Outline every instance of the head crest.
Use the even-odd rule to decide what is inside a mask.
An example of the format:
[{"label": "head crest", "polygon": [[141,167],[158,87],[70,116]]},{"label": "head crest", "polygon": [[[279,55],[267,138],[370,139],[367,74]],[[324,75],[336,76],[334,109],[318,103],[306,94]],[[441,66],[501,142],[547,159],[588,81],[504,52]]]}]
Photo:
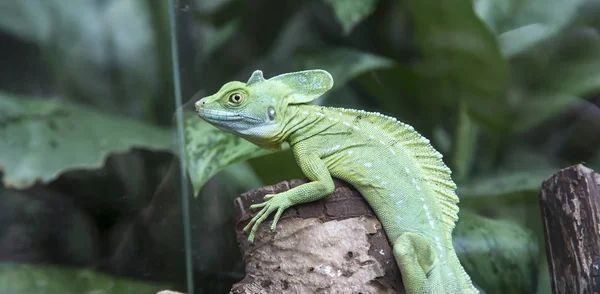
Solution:
[{"label": "head crest", "polygon": [[288,102],[292,104],[297,104],[308,103],[316,99],[332,88],[334,82],[332,76],[326,71],[317,69],[315,70],[308,70],[282,74],[269,79],[269,81],[279,82],[287,87],[291,91],[292,95],[287,96]]},{"label": "head crest", "polygon": [[263,76],[263,74],[261,70],[255,70],[252,74],[248,81],[247,80],[247,85],[249,85],[257,82],[261,82],[265,80]]}]

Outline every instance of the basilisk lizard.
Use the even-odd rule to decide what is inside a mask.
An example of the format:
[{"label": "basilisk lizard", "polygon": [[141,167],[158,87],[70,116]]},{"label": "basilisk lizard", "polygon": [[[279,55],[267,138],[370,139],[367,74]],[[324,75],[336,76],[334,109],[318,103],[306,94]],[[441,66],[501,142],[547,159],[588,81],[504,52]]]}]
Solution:
[{"label": "basilisk lizard", "polygon": [[333,176],[353,185],[366,199],[378,217],[393,248],[395,260],[401,272],[406,293],[478,293],[459,261],[453,247],[451,234],[457,220],[458,198],[455,193],[456,186],[451,177],[451,170],[442,162],[442,156],[412,127],[382,114],[357,110],[308,105],[333,86],[333,78],[327,71],[312,70],[289,73],[265,79],[261,71],[257,69],[246,83],[235,81],[227,83],[215,94],[201,99],[195,103],[198,116],[221,129],[236,134],[261,147],[279,151],[283,143],[288,142],[302,171],[312,181],[281,193],[265,196],[263,203],[252,205],[252,209],[261,209],[243,230],[250,229],[249,240],[253,241],[257,228],[271,213],[276,212],[270,229],[275,230],[278,221],[284,210],[296,204],[319,200],[334,191]]}]

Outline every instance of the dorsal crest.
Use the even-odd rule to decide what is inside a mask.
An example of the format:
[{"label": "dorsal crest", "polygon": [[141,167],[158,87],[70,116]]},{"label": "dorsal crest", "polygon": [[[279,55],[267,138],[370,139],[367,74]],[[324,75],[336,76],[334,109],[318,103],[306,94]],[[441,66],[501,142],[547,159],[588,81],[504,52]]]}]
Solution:
[{"label": "dorsal crest", "polygon": [[413,127],[399,121],[392,117],[377,113],[357,110],[338,108],[327,108],[336,112],[345,113],[353,115],[360,115],[363,119],[379,127],[393,138],[399,141],[395,148],[399,147],[410,155],[422,169],[424,173],[424,178],[434,195],[442,214],[442,222],[446,234],[450,235],[458,218],[458,205],[459,200],[455,192],[456,186],[451,177],[451,170],[446,166],[442,160],[442,155],[431,146],[429,140],[420,135]]}]

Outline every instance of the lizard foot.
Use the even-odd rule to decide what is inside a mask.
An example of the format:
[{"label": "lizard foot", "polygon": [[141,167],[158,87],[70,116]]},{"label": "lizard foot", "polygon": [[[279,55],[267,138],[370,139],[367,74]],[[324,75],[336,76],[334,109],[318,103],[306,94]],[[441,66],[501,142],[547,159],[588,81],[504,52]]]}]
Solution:
[{"label": "lizard foot", "polygon": [[265,201],[259,204],[250,205],[250,209],[255,209],[262,208],[251,220],[244,228],[243,231],[247,231],[248,229],[252,228],[249,235],[248,240],[253,243],[254,239],[255,233],[259,226],[272,212],[277,211],[270,229],[274,232],[279,219],[284,211],[288,208],[293,205],[286,195],[281,195],[283,194],[269,194],[264,197]]}]

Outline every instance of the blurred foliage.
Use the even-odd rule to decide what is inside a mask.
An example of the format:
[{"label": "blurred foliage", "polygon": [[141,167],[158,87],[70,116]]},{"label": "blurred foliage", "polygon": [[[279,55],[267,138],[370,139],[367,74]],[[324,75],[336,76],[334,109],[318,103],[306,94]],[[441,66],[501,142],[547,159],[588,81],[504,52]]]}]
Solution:
[{"label": "blurred foliage", "polygon": [[165,129],[148,125],[126,118],[103,114],[56,99],[34,99],[9,95],[0,93],[0,149],[5,150],[0,156],[4,173],[3,181],[5,186],[23,189],[32,186],[37,179],[48,183],[65,170],[83,167],[88,168],[99,168],[110,152],[124,152],[134,147],[143,147],[156,150],[169,150],[171,146],[171,134]]},{"label": "blurred foliage", "polygon": [[25,2],[17,0],[7,0],[0,3],[0,25],[2,29],[38,46],[42,52],[46,68],[62,99],[84,102],[107,111],[125,114],[147,119],[156,119],[152,111],[161,92],[161,78],[170,78],[170,71],[162,68],[165,72],[161,74],[161,60],[159,47],[161,15],[152,15],[154,5],[158,5],[166,16],[166,1],[156,2],[165,4],[149,4],[145,0],[103,1],[84,0],[69,2],[54,0],[37,0]]},{"label": "blurred foliage", "polygon": [[338,20],[342,26],[345,34],[349,34],[355,26],[363,20],[370,14],[372,13],[375,8],[377,0],[354,0],[350,1],[346,0],[323,0],[330,5],[336,15]]},{"label": "blurred foliage", "polygon": [[[188,162],[188,172],[192,182],[194,195],[197,195],[203,185],[213,176],[223,168],[238,162],[266,154],[271,153],[237,136],[223,132],[205,122],[192,113],[186,113],[184,117],[184,133],[186,142],[186,154]],[[246,177],[242,173],[239,178]]]},{"label": "blurred foliage", "polygon": [[534,293],[537,286],[538,264],[540,259],[546,257],[539,254],[535,235],[516,224],[508,221],[485,218],[475,213],[462,209],[459,214],[460,221],[457,225],[453,234],[453,244],[460,261],[470,275],[473,282],[487,293]]},{"label": "blurred foliage", "polygon": [[[544,292],[548,285],[547,265],[533,266],[531,262],[545,259],[537,193],[541,181],[562,167],[581,162],[600,170],[600,20],[600,1],[518,0],[451,0],[431,1],[407,0],[328,0],[294,1],[189,0],[177,1],[180,68],[185,106],[184,131],[188,174],[194,192],[193,227],[199,238],[193,241],[201,271],[219,276],[240,277],[240,266],[216,265],[237,250],[231,234],[231,200],[246,189],[302,176],[289,150],[273,154],[205,123],[192,112],[192,103],[231,80],[246,81],[254,69],[262,69],[267,78],[285,72],[316,68],[326,69],[334,76],[335,88],[314,103],[383,112],[410,124],[431,140],[453,170],[462,208],[469,208],[489,218],[474,215],[458,222],[457,233],[472,248],[494,239],[498,248],[512,250],[499,257],[504,264],[514,264],[506,277],[523,272],[520,289],[511,288],[501,276],[495,281],[475,279],[488,294],[504,290],[516,293]],[[110,223],[115,204],[123,215],[128,209],[137,211],[147,231],[176,252],[184,246],[165,226],[179,224],[180,213],[176,173],[167,173],[162,156],[126,151],[133,147],[145,150],[171,150],[175,137],[164,129],[173,126],[174,105],[166,1],[120,0],[30,0],[7,0],[0,2],[0,39],[7,45],[2,47],[4,67],[0,72],[0,130],[4,152],[0,159],[5,184],[24,189],[39,181],[61,188],[103,223]],[[471,272],[492,268],[491,263],[473,266]],[[473,249],[477,260],[487,261],[479,252]],[[538,249],[529,248],[533,239],[537,239]],[[110,189],[100,188],[100,183],[109,183]]]},{"label": "blurred foliage", "polygon": [[47,293],[93,293],[98,294],[121,293],[155,293],[169,287],[167,284],[158,284],[142,283],[131,280],[121,279],[89,270],[85,270],[63,267],[20,264],[0,263],[0,292],[14,294]]}]

